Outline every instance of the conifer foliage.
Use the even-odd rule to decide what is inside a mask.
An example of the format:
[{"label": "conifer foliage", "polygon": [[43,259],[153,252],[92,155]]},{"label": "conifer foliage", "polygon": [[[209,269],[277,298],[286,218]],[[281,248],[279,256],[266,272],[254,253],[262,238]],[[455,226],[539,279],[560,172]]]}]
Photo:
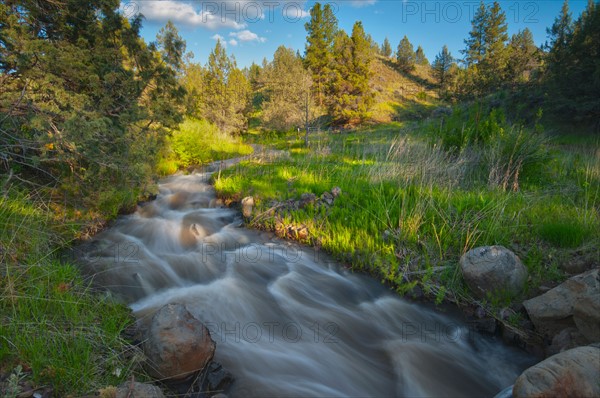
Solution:
[{"label": "conifer foliage", "polygon": [[313,88],[319,105],[323,105],[325,100],[325,90],[330,81],[331,71],[331,66],[333,62],[333,42],[338,30],[338,22],[329,3],[324,6],[317,2],[310,10],[311,19],[304,25],[307,32],[307,40],[305,52],[305,61],[306,65],[311,71],[314,84]]},{"label": "conifer foliage", "polygon": [[416,59],[416,55],[413,46],[406,35],[400,42],[397,50],[396,57],[398,68],[403,72],[409,72],[414,70]]},{"label": "conifer foliage", "polygon": [[185,46],[171,26],[162,32],[157,45],[147,45],[139,35],[142,20],[140,15],[130,21],[119,14],[119,0],[55,1],[0,2],[0,146],[2,150],[4,171],[15,173],[23,181],[43,181],[79,198],[85,197],[91,204],[97,199],[100,191],[130,186],[139,187],[149,180],[156,157],[167,128],[176,126],[181,119],[184,92],[176,78]]},{"label": "conifer foliage", "polygon": [[585,10],[577,20],[573,23],[567,0],[564,3],[560,14],[556,19],[554,24],[548,31],[549,41],[546,46],[548,51],[547,58],[547,72],[544,78],[545,87],[549,95],[550,105],[557,113],[579,121],[592,122],[595,126],[596,130],[600,130],[600,74],[600,20],[600,4],[590,0]]},{"label": "conifer foliage", "polygon": [[369,118],[369,110],[374,98],[369,85],[369,80],[371,75],[370,66],[373,56],[372,49],[361,22],[356,22],[353,27],[351,38],[342,30],[338,31],[334,40],[333,53],[334,57],[333,72],[333,78],[329,86],[328,111],[335,124],[357,124]]},{"label": "conifer foliage", "polygon": [[211,52],[204,71],[203,86],[200,97],[201,116],[218,127],[222,131],[229,133],[239,133],[247,127],[247,115],[249,111],[251,89],[250,84],[243,72],[238,68],[234,58],[228,56],[222,43],[218,40],[215,47]]}]

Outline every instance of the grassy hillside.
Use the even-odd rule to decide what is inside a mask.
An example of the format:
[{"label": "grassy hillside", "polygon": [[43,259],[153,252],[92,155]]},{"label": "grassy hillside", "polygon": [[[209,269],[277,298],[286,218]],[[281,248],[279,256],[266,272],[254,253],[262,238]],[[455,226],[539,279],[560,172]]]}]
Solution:
[{"label": "grassy hillside", "polygon": [[416,65],[414,71],[407,73],[401,73],[396,67],[395,61],[378,56],[371,65],[373,75],[371,79],[371,87],[376,94],[375,103],[372,110],[373,114],[372,118],[375,123],[388,123],[392,121],[400,121],[420,119],[428,115],[431,110],[440,104],[430,68],[426,66]]}]

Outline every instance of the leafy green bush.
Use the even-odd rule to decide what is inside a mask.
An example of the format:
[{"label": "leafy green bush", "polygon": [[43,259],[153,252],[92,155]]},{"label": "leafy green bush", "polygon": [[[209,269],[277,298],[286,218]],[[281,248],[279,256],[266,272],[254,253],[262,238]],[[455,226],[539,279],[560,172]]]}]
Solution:
[{"label": "leafy green bush", "polygon": [[173,153],[175,159],[181,167],[185,167],[196,164],[201,164],[249,154],[253,151],[251,147],[242,143],[237,139],[227,133],[222,132],[214,125],[207,121],[189,118],[181,124],[177,130],[173,132],[168,142]]}]

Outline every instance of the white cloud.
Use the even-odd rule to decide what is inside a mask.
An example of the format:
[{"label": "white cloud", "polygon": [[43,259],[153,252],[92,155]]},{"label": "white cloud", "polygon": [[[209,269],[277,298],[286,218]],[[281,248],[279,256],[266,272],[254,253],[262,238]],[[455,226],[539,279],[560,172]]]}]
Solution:
[{"label": "white cloud", "polygon": [[[143,14],[148,21],[165,22],[170,20],[176,24],[180,24],[197,27],[204,27],[212,30],[225,27],[227,28],[242,29],[246,26],[235,12],[230,15],[225,14],[223,18],[217,10],[211,12],[211,8],[202,6],[202,8],[193,6],[195,3],[167,0],[159,1],[144,1],[136,2],[139,13]],[[122,4],[122,9],[128,5]]]},{"label": "white cloud", "polygon": [[232,46],[236,46],[238,45],[238,41],[234,39],[230,39],[228,43]]},{"label": "white cloud", "polygon": [[377,0],[351,0],[350,3],[353,7],[358,8],[369,6],[375,4]]},{"label": "white cloud", "polygon": [[218,34],[214,34],[214,35],[210,37],[212,39],[216,41],[219,41],[225,48],[227,45],[226,39],[222,36]]},{"label": "white cloud", "polygon": [[237,32],[233,32],[229,33],[229,36],[242,42],[262,42],[260,43],[266,42],[267,39],[265,37],[261,37],[257,35],[257,34],[246,29],[247,30],[242,30]]},{"label": "white cloud", "polygon": [[283,16],[288,20],[297,20],[305,18],[310,17],[310,12],[305,10],[301,8],[299,3],[292,2],[294,3],[289,3],[283,6],[282,11]]}]

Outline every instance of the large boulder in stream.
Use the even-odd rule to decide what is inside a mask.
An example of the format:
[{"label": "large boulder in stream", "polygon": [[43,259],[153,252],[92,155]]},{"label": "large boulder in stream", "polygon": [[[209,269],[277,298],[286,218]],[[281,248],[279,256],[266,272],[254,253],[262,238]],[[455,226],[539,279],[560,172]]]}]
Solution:
[{"label": "large boulder in stream", "polygon": [[537,297],[524,301],[524,306],[537,331],[551,338],[566,328],[576,327],[579,332],[590,342],[600,342],[600,280],[599,269],[597,268],[569,279],[560,285]]},{"label": "large boulder in stream", "polygon": [[148,329],[143,348],[147,359],[146,370],[152,377],[163,380],[181,380],[205,368],[213,358],[216,345],[212,339],[209,330],[181,304],[168,304],[161,308],[154,316]]},{"label": "large boulder in stream", "polygon": [[497,293],[507,293],[513,296],[518,295],[522,290],[527,280],[528,275],[526,269],[519,258],[511,251],[501,246],[487,246],[473,249],[463,255],[460,260],[460,266],[465,282],[473,293],[480,298],[485,298],[488,293],[492,294]]},{"label": "large boulder in stream", "polygon": [[518,377],[513,388],[513,398],[578,397],[600,397],[600,349],[598,345],[579,347],[554,355],[526,370]]}]

